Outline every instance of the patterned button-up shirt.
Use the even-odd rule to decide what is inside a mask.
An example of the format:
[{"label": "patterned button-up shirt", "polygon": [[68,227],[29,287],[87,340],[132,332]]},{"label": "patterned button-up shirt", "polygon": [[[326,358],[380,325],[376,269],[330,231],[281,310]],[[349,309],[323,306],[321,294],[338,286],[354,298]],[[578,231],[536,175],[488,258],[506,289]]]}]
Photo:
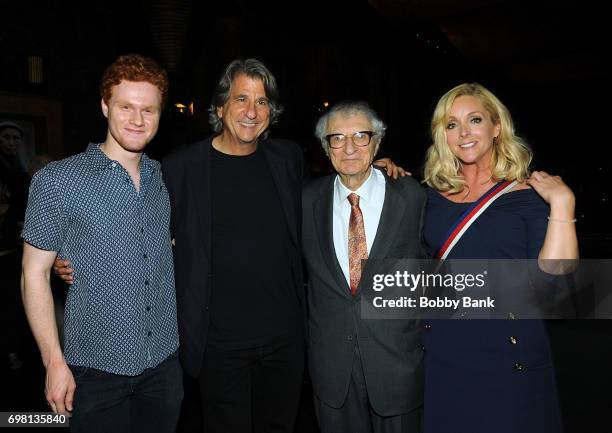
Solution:
[{"label": "patterned button-up shirt", "polygon": [[74,272],[74,282],[68,292],[65,310],[64,354],[68,364],[95,368],[116,374],[133,376],[159,364],[178,348],[175,289],[171,241],[169,229],[170,205],[168,193],[163,182],[159,163],[143,155],[140,168],[140,191],[136,189],[128,173],[118,162],[110,160],[96,144],[90,144],[85,152],[63,160],[51,163],[37,173],[32,180],[24,227],[22,234],[25,241],[37,248],[57,252],[59,257],[70,259]]}]

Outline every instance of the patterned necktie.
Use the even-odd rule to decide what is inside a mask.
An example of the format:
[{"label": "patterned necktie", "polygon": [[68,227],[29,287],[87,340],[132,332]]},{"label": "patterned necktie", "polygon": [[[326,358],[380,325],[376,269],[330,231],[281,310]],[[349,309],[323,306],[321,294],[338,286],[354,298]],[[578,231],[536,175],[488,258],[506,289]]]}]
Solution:
[{"label": "patterned necktie", "polygon": [[359,206],[359,196],[354,193],[350,193],[347,198],[351,205],[351,211],[349,223],[349,236],[348,240],[349,262],[350,287],[352,295],[355,295],[361,276],[361,261],[368,258],[367,246],[362,212]]}]

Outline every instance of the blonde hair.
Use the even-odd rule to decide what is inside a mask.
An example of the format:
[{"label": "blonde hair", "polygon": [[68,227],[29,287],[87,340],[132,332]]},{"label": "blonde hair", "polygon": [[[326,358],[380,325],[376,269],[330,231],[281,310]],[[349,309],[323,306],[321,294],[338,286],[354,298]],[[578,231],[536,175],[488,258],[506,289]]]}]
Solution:
[{"label": "blonde hair", "polygon": [[452,105],[459,96],[472,96],[477,98],[491,117],[493,124],[500,125],[500,134],[494,141],[491,159],[491,170],[492,178],[496,180],[524,180],[530,176],[529,168],[532,158],[532,152],[528,145],[519,137],[515,133],[513,122],[508,109],[495,95],[478,83],[464,83],[453,88],[440,98],[434,111],[431,122],[431,132],[433,143],[427,151],[424,175],[424,182],[431,187],[439,191],[454,193],[461,192],[465,186],[465,181],[461,173],[461,164],[459,160],[451,151],[447,141],[446,130]]}]

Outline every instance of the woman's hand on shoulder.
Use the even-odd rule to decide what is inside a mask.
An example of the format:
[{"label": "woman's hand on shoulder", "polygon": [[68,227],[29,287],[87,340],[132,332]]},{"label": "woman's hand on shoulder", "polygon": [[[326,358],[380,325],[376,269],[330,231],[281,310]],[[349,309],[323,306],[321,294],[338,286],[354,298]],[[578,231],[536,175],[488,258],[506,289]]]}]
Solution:
[{"label": "woman's hand on shoulder", "polygon": [[531,176],[526,182],[548,203],[553,207],[561,206],[564,207],[569,207],[573,210],[575,203],[575,198],[572,191],[563,181],[560,176],[556,176],[550,175],[544,171],[534,171]]}]

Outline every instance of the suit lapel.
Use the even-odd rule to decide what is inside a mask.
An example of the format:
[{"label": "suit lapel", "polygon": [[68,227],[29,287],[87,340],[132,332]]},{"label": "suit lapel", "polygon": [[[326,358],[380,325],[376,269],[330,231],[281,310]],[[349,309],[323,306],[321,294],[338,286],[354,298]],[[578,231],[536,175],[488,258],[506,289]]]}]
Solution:
[{"label": "suit lapel", "polygon": [[[385,196],[377,231],[370,253],[368,257],[373,260],[381,260],[386,258],[389,251],[393,244],[405,211],[405,204],[397,190],[395,185],[389,178],[385,177]],[[362,270],[362,276],[366,275],[368,270],[368,261]],[[361,289],[361,282],[358,288],[358,293]],[[361,281],[365,280],[363,277]]]},{"label": "suit lapel", "polygon": [[328,181],[323,184],[319,193],[319,197],[313,206],[315,228],[319,238],[319,243],[324,261],[328,267],[329,271],[336,281],[337,285],[345,296],[350,296],[350,289],[336,255],[333,239],[333,188],[335,176],[329,176]]},{"label": "suit lapel", "polygon": [[265,155],[273,178],[286,219],[289,232],[292,239],[296,246],[299,246],[297,228],[296,202],[298,198],[295,191],[292,190],[290,186],[298,181],[289,177],[289,172],[286,158],[278,154],[268,145],[265,142],[260,144]]},{"label": "suit lapel", "polygon": [[405,211],[405,204],[395,186],[388,178],[386,178],[385,191],[385,197],[376,236],[370,252],[369,257],[376,259],[380,259],[385,258],[392,245]]},{"label": "suit lapel", "polygon": [[192,189],[198,215],[200,232],[209,259],[211,256],[211,232],[212,228],[211,205],[211,161],[210,163],[212,140],[208,139],[201,143],[199,157],[194,162],[193,182],[190,182],[190,188]]}]

